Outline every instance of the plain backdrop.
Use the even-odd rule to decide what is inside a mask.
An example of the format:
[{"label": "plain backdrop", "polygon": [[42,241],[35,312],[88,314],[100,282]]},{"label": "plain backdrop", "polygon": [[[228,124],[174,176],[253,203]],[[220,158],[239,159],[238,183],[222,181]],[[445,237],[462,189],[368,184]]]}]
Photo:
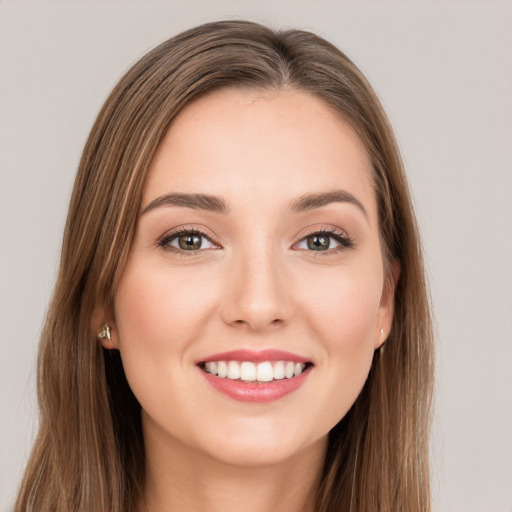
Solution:
[{"label": "plain backdrop", "polygon": [[436,409],[433,430],[432,467],[435,512],[512,512],[512,3],[505,1],[312,1],[229,0],[145,1],[41,1],[0,1],[0,511],[9,509],[37,424],[34,370],[38,339],[56,272],[68,200],[81,149],[100,106],[121,74],[151,47],[187,27],[220,18],[248,18],[278,27],[292,26],[314,30],[342,48],[366,74],[380,96],[394,126],[402,149],[422,230],[438,332]]}]

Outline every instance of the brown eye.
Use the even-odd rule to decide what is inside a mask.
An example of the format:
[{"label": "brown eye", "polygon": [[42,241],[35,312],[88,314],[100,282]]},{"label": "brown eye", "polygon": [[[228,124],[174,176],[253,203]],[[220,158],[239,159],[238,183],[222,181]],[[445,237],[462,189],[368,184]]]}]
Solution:
[{"label": "brown eye", "polygon": [[180,249],[185,250],[197,250],[201,248],[202,244],[202,236],[195,234],[184,234],[177,237],[178,244]]},{"label": "brown eye", "polygon": [[329,249],[331,244],[331,236],[320,234],[322,235],[316,234],[318,235],[313,235],[306,238],[307,244],[308,249],[315,251],[324,251]]},{"label": "brown eye", "polygon": [[328,230],[330,231],[320,231],[310,234],[299,241],[293,248],[297,250],[320,252],[325,252],[328,254],[335,253],[345,249],[350,249],[354,247],[354,244],[351,238],[345,233],[338,230],[334,231]]},{"label": "brown eye", "polygon": [[159,246],[167,250],[173,250],[179,252],[192,252],[201,250],[218,248],[207,236],[199,232],[187,230],[184,230],[164,237],[159,243]]}]

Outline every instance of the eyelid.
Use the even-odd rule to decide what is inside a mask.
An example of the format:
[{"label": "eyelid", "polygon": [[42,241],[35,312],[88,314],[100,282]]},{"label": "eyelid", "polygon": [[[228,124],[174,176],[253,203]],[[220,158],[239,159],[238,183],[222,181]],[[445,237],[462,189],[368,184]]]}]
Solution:
[{"label": "eyelid", "polygon": [[[208,250],[212,248],[191,250],[190,251],[184,250],[168,245],[170,241],[181,235],[188,234],[196,234],[205,238],[211,243],[216,246],[215,249],[222,249],[221,244],[216,241],[216,236],[208,229],[202,225],[183,225],[171,229],[161,236],[157,241],[156,245],[161,248],[184,255],[191,255]],[[326,235],[334,238],[339,245],[336,247],[322,251],[317,251],[318,253],[329,254],[354,247],[354,241],[345,231],[337,227],[330,226],[309,226],[306,232],[299,234],[300,238],[292,246],[293,249],[307,238],[316,235]],[[309,252],[315,252],[304,249],[294,249]]]},{"label": "eyelid", "polygon": [[[308,231],[300,234],[299,240],[293,244],[292,249],[307,238],[316,235],[326,235],[335,239],[340,245],[334,248],[323,251],[316,251],[320,254],[331,254],[331,253],[346,249],[351,249],[355,246],[353,239],[348,235],[346,231],[336,227],[316,226],[308,227]],[[306,252],[316,252],[314,251],[308,251],[304,249],[296,249],[299,250],[303,250]]]},{"label": "eyelid", "polygon": [[167,243],[181,235],[190,234],[195,234],[205,238],[211,243],[217,247],[214,248],[219,249],[223,247],[216,241],[216,237],[207,229],[202,226],[194,225],[183,225],[171,229],[161,236],[157,241],[156,245],[162,249],[189,256],[193,254],[207,250],[213,250],[211,249],[200,249],[188,251],[179,249],[169,245]]}]

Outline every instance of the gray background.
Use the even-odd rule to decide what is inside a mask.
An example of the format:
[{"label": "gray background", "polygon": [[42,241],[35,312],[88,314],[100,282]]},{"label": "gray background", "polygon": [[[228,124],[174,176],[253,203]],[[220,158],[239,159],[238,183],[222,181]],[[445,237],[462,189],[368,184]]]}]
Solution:
[{"label": "gray background", "polygon": [[422,227],[438,333],[437,399],[433,432],[432,465],[435,511],[512,512],[512,251],[512,4],[507,1],[287,1],[76,1],[40,2],[0,1],[0,489],[0,510],[5,510],[11,501],[37,425],[34,373],[37,342],[56,271],[63,225],[74,174],[85,138],[106,95],[127,67],[154,45],[185,28],[213,19],[245,17],[277,27],[292,26],[312,29],[339,45],[365,72],[379,94],[395,128],[402,149]]}]

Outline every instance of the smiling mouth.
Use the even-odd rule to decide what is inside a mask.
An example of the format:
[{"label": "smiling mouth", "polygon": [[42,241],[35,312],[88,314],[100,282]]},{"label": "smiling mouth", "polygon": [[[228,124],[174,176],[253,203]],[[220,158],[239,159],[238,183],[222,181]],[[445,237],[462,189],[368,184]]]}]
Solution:
[{"label": "smiling mouth", "polygon": [[282,360],[276,361],[264,361],[256,363],[251,361],[220,360],[218,361],[210,361],[200,362],[199,367],[205,372],[221,379],[226,379],[244,382],[258,382],[265,383],[287,379],[292,379],[299,376],[312,365],[310,362],[304,363]]}]

